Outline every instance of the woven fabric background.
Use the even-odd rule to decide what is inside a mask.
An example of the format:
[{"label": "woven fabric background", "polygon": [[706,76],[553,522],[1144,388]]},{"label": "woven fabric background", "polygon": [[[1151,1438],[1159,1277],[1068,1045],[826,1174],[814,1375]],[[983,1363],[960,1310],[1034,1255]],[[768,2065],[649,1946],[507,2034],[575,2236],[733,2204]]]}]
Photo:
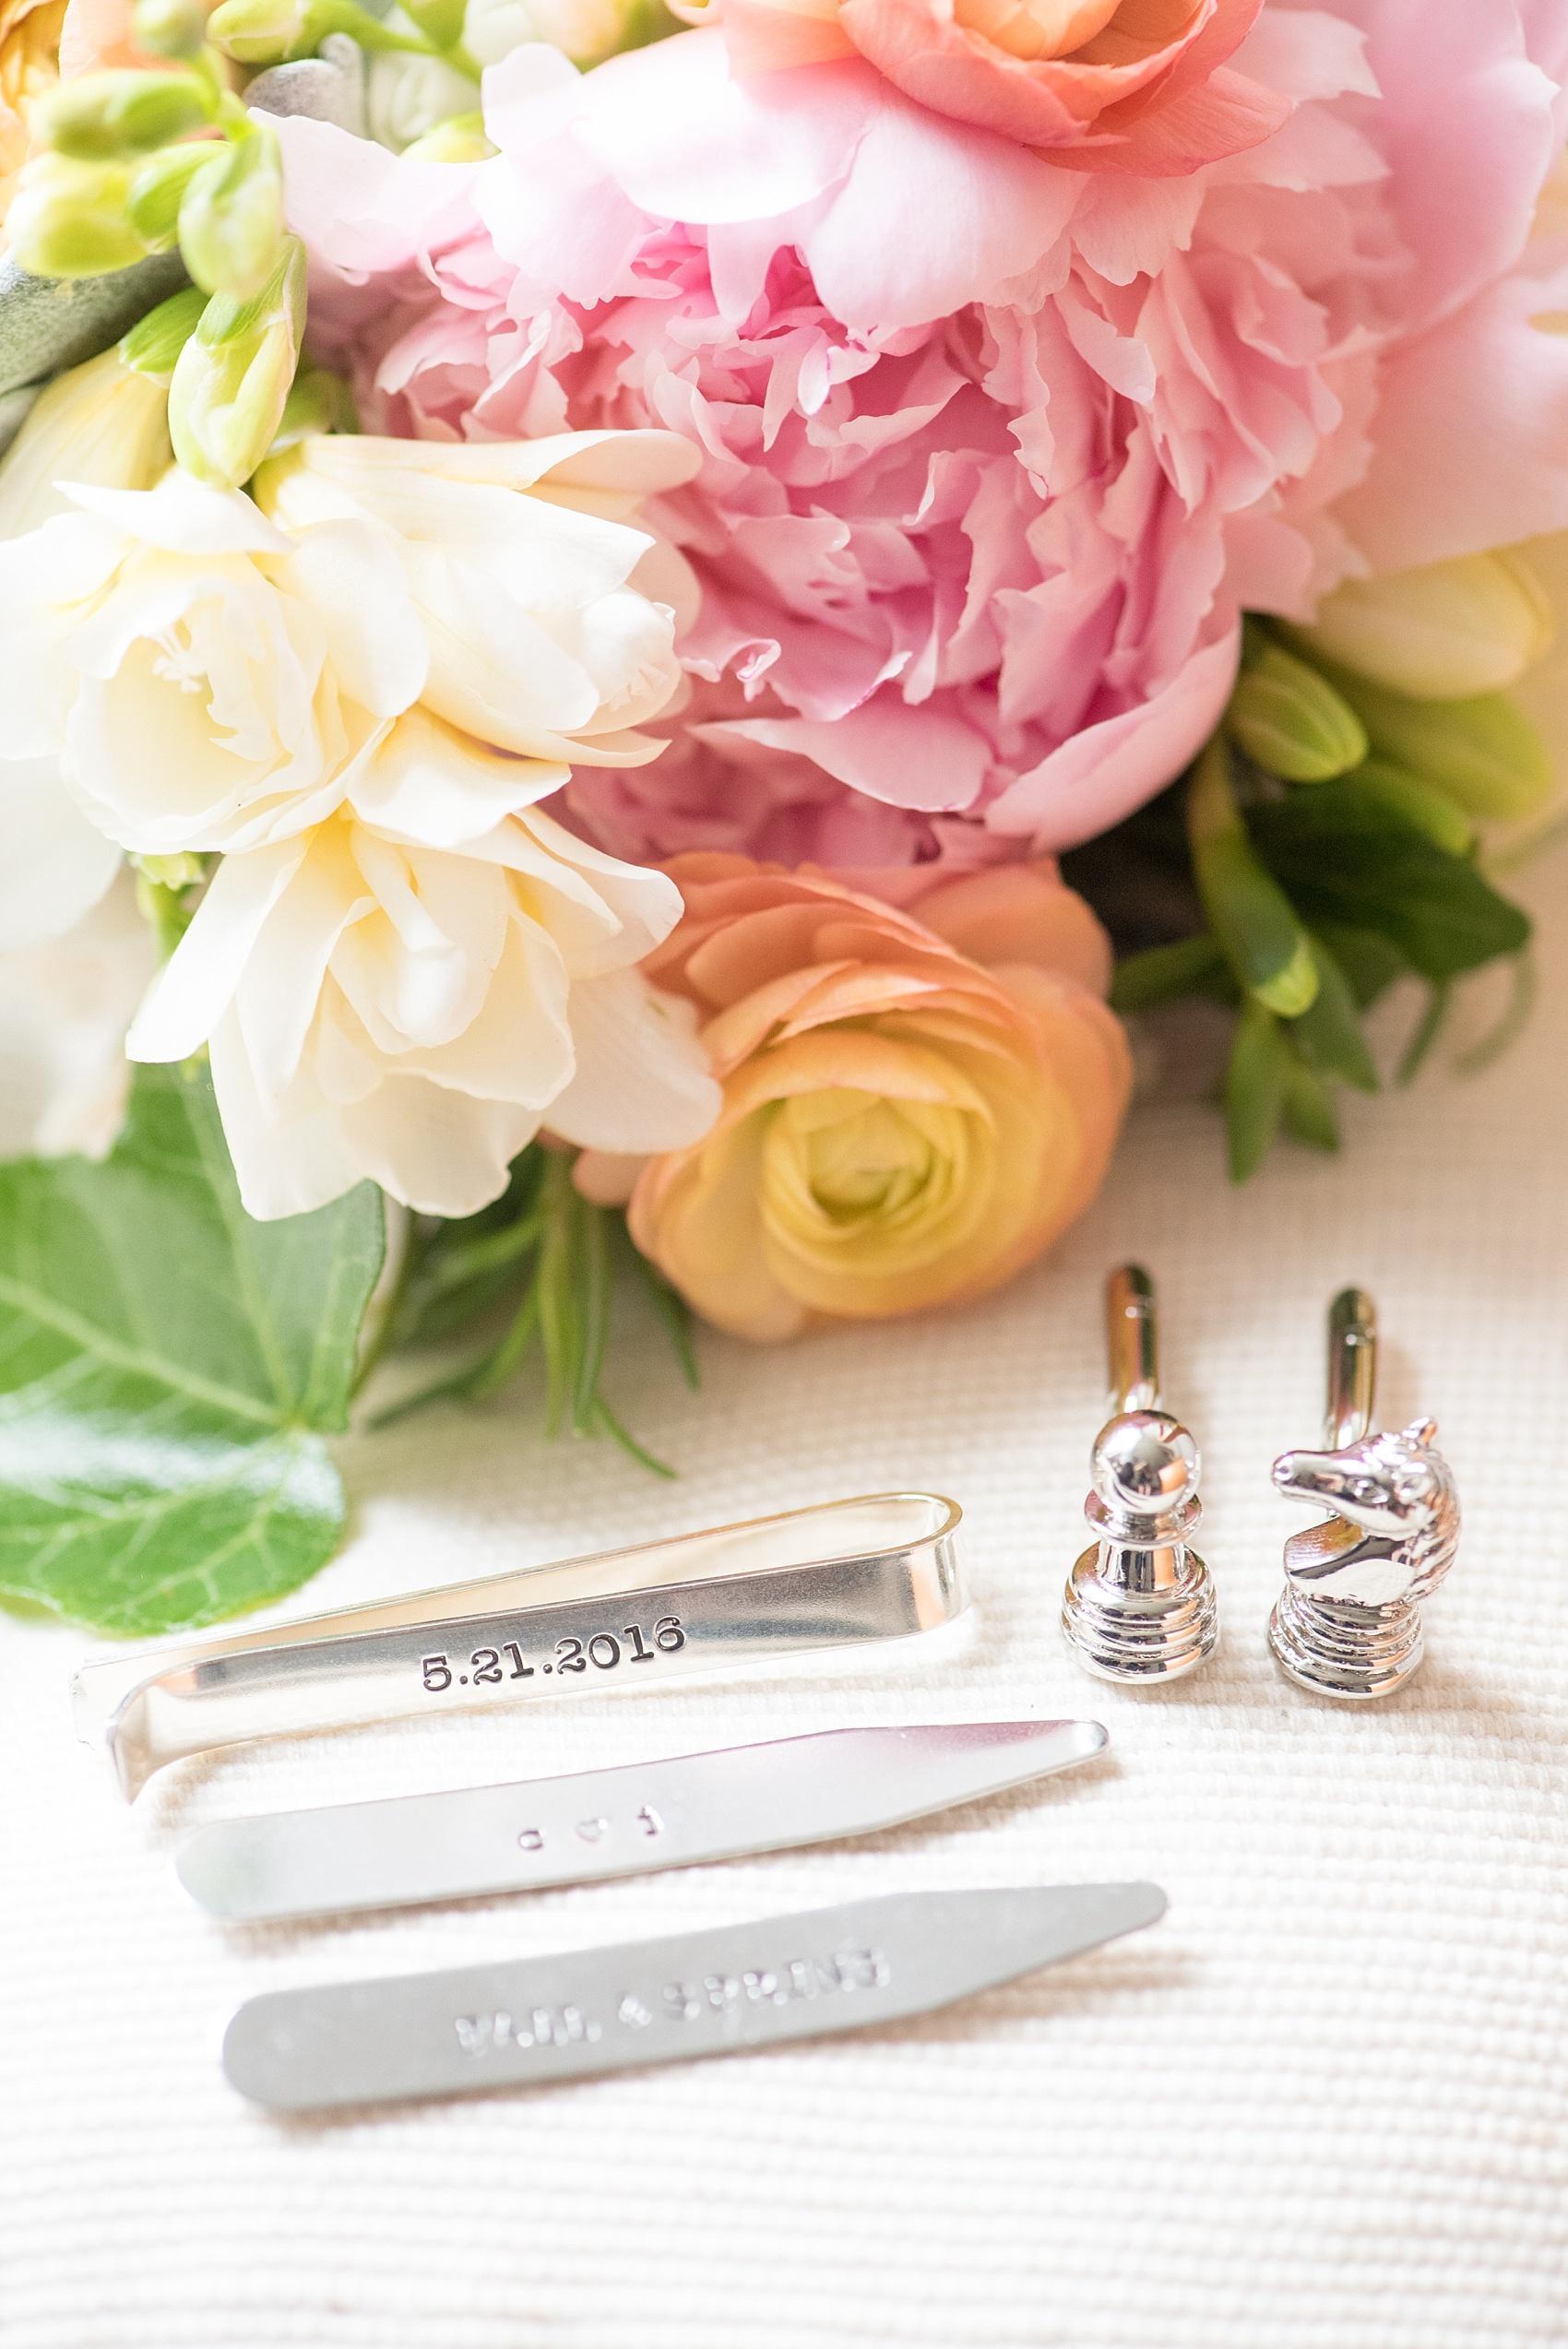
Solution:
[{"label": "woven fabric background", "polygon": [[[69,1630],[0,1622],[0,2341],[6,2349],[1524,2349],[1568,2339],[1568,1914],[1564,1740],[1568,1721],[1568,959],[1561,926],[1543,951],[1542,1011],[1511,1059],[1462,1086],[1437,1074],[1354,1115],[1341,1163],[1285,1152],[1240,1196],[1222,1181],[1217,1124],[1196,1101],[1143,1108],[1106,1197],[1049,1265],[978,1311],[766,1355],[708,1344],[707,1396],[690,1405],[650,1347],[623,1366],[617,1397],[683,1477],[657,1486],[607,1448],[544,1447],[507,1407],[346,1446],[356,1536],[291,1612],[859,1490],[925,1483],[963,1501],[981,1629],[968,1654],[874,1678],[687,1685],[270,1746],[167,1774],[131,1813],[69,1726],[66,1681],[86,1643]],[[677,1930],[888,1889],[1149,1875],[1169,1888],[1170,1916],[1150,1934],[912,2026],[742,2059],[324,2124],[279,2124],[242,2105],[216,2068],[221,2025],[239,1999],[265,1987]],[[1048,1785],[863,1842],[588,1889],[316,1928],[226,1930],[191,1907],[172,1878],[172,1841],[196,1823],[247,1809],[587,1766],[850,1722],[1082,1712],[1110,1724],[1111,1754]],[[1262,1645],[1291,1513],[1269,1488],[1271,1455],[1317,1428],[1326,1296],[1352,1277],[1378,1294],[1386,1336],[1383,1417],[1436,1412],[1467,1501],[1461,1564],[1430,1611],[1428,1665],[1403,1698],[1370,1712],[1314,1703],[1278,1680]],[[1098,1289],[1109,1263],[1135,1251],[1161,1278],[1170,1397],[1201,1434],[1225,1644],[1209,1669],[1175,1691],[1123,1695],[1079,1677],[1055,1628],[1101,1396]],[[1562,857],[1536,875],[1540,907],[1568,893]]]}]

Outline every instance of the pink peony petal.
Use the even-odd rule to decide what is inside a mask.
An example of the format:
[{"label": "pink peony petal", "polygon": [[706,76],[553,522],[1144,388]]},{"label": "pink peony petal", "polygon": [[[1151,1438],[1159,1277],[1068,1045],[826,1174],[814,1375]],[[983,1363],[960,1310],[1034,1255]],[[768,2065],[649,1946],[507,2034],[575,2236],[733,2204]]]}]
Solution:
[{"label": "pink peony petal", "polygon": [[1036,851],[1059,852],[1095,836],[1136,809],[1176,777],[1212,733],[1230,695],[1240,655],[1240,629],[1230,626],[1195,654],[1171,683],[1137,707],[1087,727],[1012,784],[989,808],[986,821],[992,829],[1011,836],[1027,837]]},{"label": "pink peony petal", "polygon": [[911,709],[895,695],[882,694],[859,709],[826,724],[803,718],[754,719],[708,725],[699,729],[701,739],[713,743],[747,742],[805,757],[851,789],[896,807],[931,811],[967,809],[980,796],[992,756],[984,738],[958,718],[941,711]]}]

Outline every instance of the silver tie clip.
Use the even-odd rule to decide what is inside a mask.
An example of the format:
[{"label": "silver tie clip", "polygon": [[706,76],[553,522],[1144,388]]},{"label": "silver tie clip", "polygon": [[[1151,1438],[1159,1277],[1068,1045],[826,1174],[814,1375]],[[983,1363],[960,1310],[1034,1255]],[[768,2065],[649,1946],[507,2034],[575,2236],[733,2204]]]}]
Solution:
[{"label": "silver tie clip", "polygon": [[187,1891],[208,1910],[231,1919],[255,1920],[374,1908],[598,1880],[869,1833],[1062,1770],[1105,1749],[1107,1731],[1091,1721],[998,1722],[837,1730],[587,1773],[505,1785],[237,1819],[201,1828],[181,1845],[177,1869]]},{"label": "silver tie clip", "polygon": [[1089,1950],[1159,1919],[1166,1898],[1154,1884],[1126,1883],[896,1894],[665,1939],[447,1971],[264,1993],[238,2009],[224,2037],[223,2065],[232,2084],[249,2099],[279,2111],[314,2110],[543,2083],[842,2033],[914,2016]]},{"label": "silver tie clip", "polygon": [[457,1706],[509,1706],[589,1688],[638,1686],[723,1667],[747,1668],[805,1653],[858,1650],[934,1630],[960,1616],[967,1604],[956,1536],[962,1512],[941,1495],[911,1492],[864,1497],[340,1610],[273,1629],[85,1667],[75,1680],[77,1733],[87,1743],[103,1739],[128,1799],[160,1768],[180,1758],[270,1736],[359,1724]]}]

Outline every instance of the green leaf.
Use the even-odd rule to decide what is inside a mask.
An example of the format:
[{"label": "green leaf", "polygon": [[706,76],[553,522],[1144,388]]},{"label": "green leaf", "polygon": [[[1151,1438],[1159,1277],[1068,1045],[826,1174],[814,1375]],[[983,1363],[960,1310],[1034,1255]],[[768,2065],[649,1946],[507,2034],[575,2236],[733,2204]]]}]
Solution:
[{"label": "green leaf", "polygon": [[1333,922],[1376,933],[1398,950],[1420,974],[1435,984],[1524,947],[1530,935],[1529,919],[1490,884],[1471,862],[1448,853],[1360,791],[1354,777],[1287,796],[1253,812],[1253,835],[1271,869],[1315,929]]},{"label": "green leaf", "polygon": [[1340,1146],[1339,1130],[1331,1091],[1322,1077],[1302,1061],[1293,1060],[1286,1074],[1283,1111],[1285,1124],[1291,1134],[1308,1146],[1327,1153],[1336,1153]]},{"label": "green leaf", "polygon": [[0,1592],[118,1635],[142,1635],[213,1621],[281,1595],[315,1573],[335,1548],[345,1512],[341,1486],[321,1434],[346,1425],[358,1332],[383,1256],[381,1198],[368,1184],[316,1213],[269,1224],[253,1222],[242,1209],[206,1071],[191,1067],[146,1069],[137,1076],[127,1130],[107,1161],[21,1161],[0,1167]]},{"label": "green leaf", "polygon": [[1363,1013],[1409,969],[1404,955],[1385,940],[1368,931],[1338,923],[1320,923],[1315,934],[1318,944],[1326,946],[1349,983],[1358,1008]]},{"label": "green leaf", "polygon": [[1226,1101],[1231,1180],[1243,1182],[1259,1168],[1278,1133],[1293,1061],[1279,1021],[1254,999],[1243,1003],[1234,1039],[1226,1079]]},{"label": "green leaf", "polygon": [[1454,1008],[1454,990],[1452,982],[1443,982],[1431,988],[1427,1004],[1398,1065],[1395,1081],[1401,1089],[1413,1083],[1438,1043]]},{"label": "green leaf", "polygon": [[1538,979],[1533,958],[1527,951],[1516,957],[1508,1002],[1491,1030],[1455,1061],[1455,1073],[1467,1077],[1482,1074],[1506,1054],[1526,1026],[1537,1002]]},{"label": "green leaf", "polygon": [[538,1348],[543,1372],[543,1422],[548,1436],[608,1436],[641,1465],[662,1477],[674,1473],[627,1432],[601,1390],[609,1353],[618,1272],[635,1269],[663,1323],[688,1383],[697,1384],[686,1308],[633,1246],[619,1211],[593,1204],[576,1191],[571,1157],[532,1145],[515,1161],[506,1194],[470,1218],[437,1225],[422,1218],[388,1348],[446,1341],[461,1330],[487,1325],[478,1351],[378,1411],[370,1425],[381,1429],[440,1400],[485,1403],[509,1385]]},{"label": "green leaf", "polygon": [[1361,1028],[1357,997],[1346,972],[1322,939],[1313,940],[1313,951],[1319,977],[1319,991],[1313,1003],[1294,1025],[1293,1035],[1297,1047],[1314,1069],[1339,1077],[1368,1094],[1380,1090],[1380,1077]]},{"label": "green leaf", "polygon": [[1116,967],[1111,991],[1111,1006],[1123,1014],[1132,1014],[1194,995],[1216,996],[1234,1001],[1235,991],[1226,959],[1214,938],[1206,933],[1143,950],[1123,959]]},{"label": "green leaf", "polygon": [[[1285,1017],[1296,1017],[1311,1004],[1318,984],[1311,942],[1288,896],[1258,859],[1235,801],[1229,777],[1229,754],[1223,740],[1217,737],[1198,762],[1188,791],[1187,820],[1195,878],[1211,926],[1241,985],[1264,1007]],[[1321,785],[1302,796],[1310,805],[1331,785]]]},{"label": "green leaf", "polygon": [[1353,775],[1354,787],[1395,819],[1401,821],[1452,856],[1467,858],[1476,844],[1475,825],[1462,809],[1441,788],[1380,757],[1368,759]]}]

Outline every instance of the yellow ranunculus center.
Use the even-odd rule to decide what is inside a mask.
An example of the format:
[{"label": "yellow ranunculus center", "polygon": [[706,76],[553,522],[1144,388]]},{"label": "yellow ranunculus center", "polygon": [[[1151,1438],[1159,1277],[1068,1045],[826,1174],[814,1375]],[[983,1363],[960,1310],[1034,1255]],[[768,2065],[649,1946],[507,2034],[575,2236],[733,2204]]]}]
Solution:
[{"label": "yellow ranunculus center", "polygon": [[956,0],[955,19],[961,28],[980,34],[1013,56],[1028,62],[1066,57],[1081,48],[1113,19],[1122,0]]},{"label": "yellow ranunculus center", "polygon": [[879,1275],[928,1262],[953,1250],[984,1213],[990,1191],[989,1132],[984,1120],[952,1103],[888,1098],[846,1087],[832,1087],[784,1099],[771,1111],[763,1145],[760,1204],[768,1239],[796,1260]]}]

